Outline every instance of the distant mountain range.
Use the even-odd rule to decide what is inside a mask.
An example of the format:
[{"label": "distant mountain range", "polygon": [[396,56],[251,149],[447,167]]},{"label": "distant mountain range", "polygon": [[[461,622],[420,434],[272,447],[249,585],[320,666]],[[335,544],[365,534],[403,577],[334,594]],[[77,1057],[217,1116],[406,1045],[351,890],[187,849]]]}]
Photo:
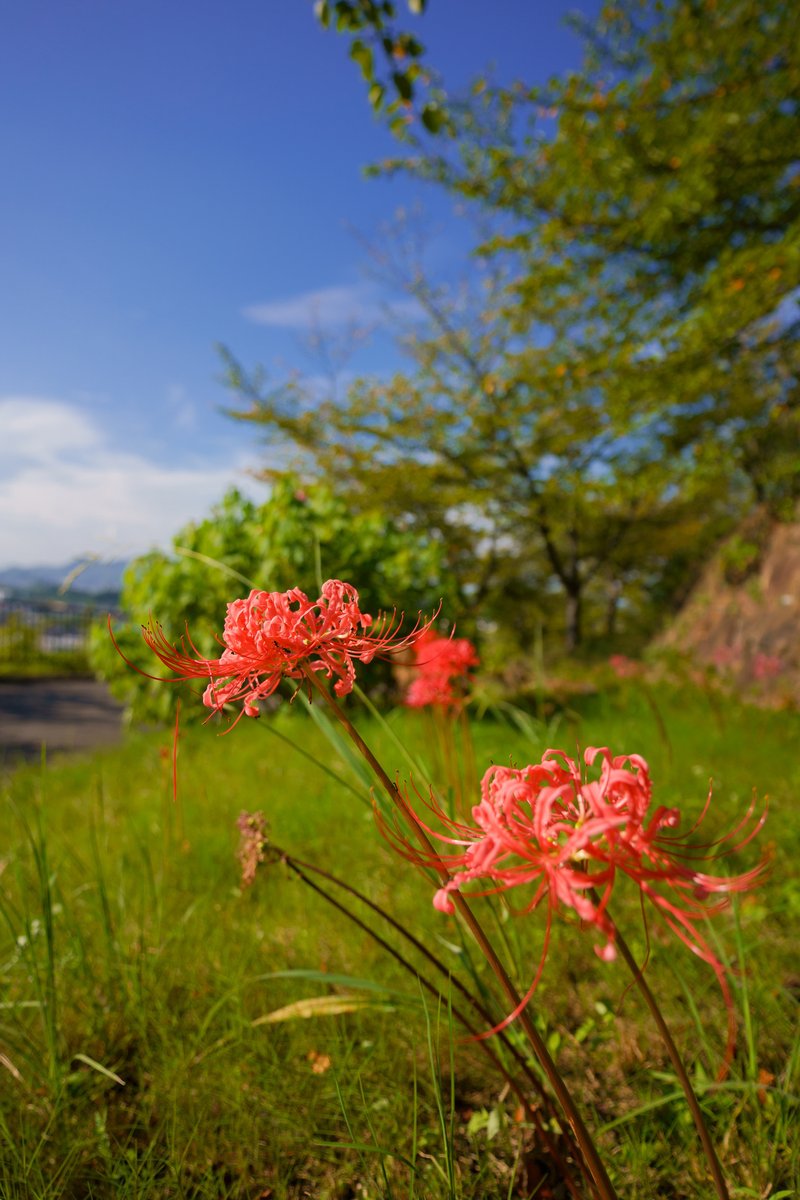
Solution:
[{"label": "distant mountain range", "polygon": [[84,559],[60,565],[44,565],[33,567],[18,567],[0,568],[0,588],[15,593],[27,594],[56,591],[70,581],[66,594],[72,591],[86,595],[105,593],[118,593],[121,587],[123,573],[128,564],[126,560],[86,563]]}]

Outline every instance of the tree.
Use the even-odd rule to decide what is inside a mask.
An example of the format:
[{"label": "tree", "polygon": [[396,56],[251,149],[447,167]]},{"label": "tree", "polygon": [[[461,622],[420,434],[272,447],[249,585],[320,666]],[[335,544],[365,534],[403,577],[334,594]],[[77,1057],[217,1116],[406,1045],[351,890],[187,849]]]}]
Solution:
[{"label": "tree", "polygon": [[541,291],[541,274],[558,262],[567,278],[591,274],[604,283],[606,311],[635,296],[636,318],[608,360],[618,404],[670,426],[665,444],[672,454],[691,453],[702,465],[743,482],[742,496],[790,515],[800,490],[798,376],[800,257],[800,43],[794,6],[782,0],[637,0],[606,4],[596,26],[582,25],[588,49],[584,69],[544,88],[495,88],[479,79],[468,102],[448,107],[449,138],[440,138],[437,152],[418,140],[419,154],[386,164],[431,179],[514,226],[512,234],[491,239],[483,252],[515,255],[517,270],[508,300],[524,322],[531,293]]},{"label": "tree", "polygon": [[[153,660],[141,640],[140,627],[152,614],[172,641],[189,630],[199,653],[216,658],[227,602],[250,591],[250,585],[280,592],[296,586],[316,597],[321,579],[336,576],[354,584],[359,590],[363,610],[373,613],[396,607],[411,614],[436,610],[444,586],[439,563],[441,550],[433,538],[407,530],[375,509],[356,514],[323,483],[302,488],[297,478],[288,475],[275,483],[269,499],[260,506],[231,490],[202,522],[186,526],[175,535],[172,556],[155,551],[137,559],[126,570],[120,603],[130,620],[113,631],[122,651],[141,670],[153,672]],[[111,644],[105,624],[92,630],[91,659],[93,669],[110,683],[112,692],[127,705],[128,716],[136,720],[167,720],[172,712],[179,691],[148,680],[129,668]]]},{"label": "tree", "polygon": [[369,494],[444,536],[465,606],[490,612],[523,597],[547,610],[553,586],[563,595],[567,647],[580,644],[587,596],[597,609],[605,594],[606,626],[614,626],[621,601],[682,587],[676,562],[690,572],[715,539],[754,502],[791,512],[798,489],[797,321],[788,309],[800,282],[800,196],[798,50],[788,6],[775,0],[607,4],[595,29],[586,27],[587,59],[584,71],[542,89],[498,88],[480,79],[464,103],[438,99],[448,115],[436,144],[412,124],[402,131],[417,152],[383,164],[435,182],[477,206],[492,228],[478,249],[495,265],[489,296],[471,311],[444,301],[420,274],[411,273],[412,290],[431,318],[430,331],[409,343],[413,369],[389,382],[359,381],[342,404],[297,405],[296,388],[266,394],[234,363],[230,379],[244,401],[244,414],[292,440],[317,471],[340,481],[359,504]]},{"label": "tree", "polygon": [[[242,404],[238,416],[265,425],[282,440],[298,447],[298,465],[331,481],[356,507],[381,500],[386,509],[439,537],[457,592],[457,621],[468,632],[488,623],[513,627],[519,645],[529,644],[538,624],[562,628],[570,652],[584,641],[587,596],[591,598],[594,634],[628,592],[640,592],[683,537],[696,557],[705,546],[685,490],[686,463],[666,458],[653,424],[615,416],[605,388],[603,361],[608,354],[608,324],[586,320],[600,293],[593,279],[566,297],[554,266],[536,298],[537,341],[522,335],[507,309],[507,282],[502,274],[485,278],[485,294],[471,303],[463,292],[454,297],[428,283],[418,263],[408,263],[408,287],[429,319],[429,331],[406,342],[413,369],[385,382],[367,379],[353,384],[343,402],[337,395],[321,402],[296,382],[268,391],[229,356],[229,378]],[[561,619],[554,619],[556,592],[563,600]],[[624,316],[618,304],[615,337]]]}]

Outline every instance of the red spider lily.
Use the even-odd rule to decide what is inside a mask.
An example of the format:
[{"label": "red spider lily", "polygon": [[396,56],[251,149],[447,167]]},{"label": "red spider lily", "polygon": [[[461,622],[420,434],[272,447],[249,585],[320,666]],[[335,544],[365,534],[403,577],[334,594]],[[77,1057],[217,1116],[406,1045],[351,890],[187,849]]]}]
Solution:
[{"label": "red spider lily", "polygon": [[298,587],[283,593],[252,590],[248,597],[228,603],[222,638],[224,650],[218,659],[201,657],[188,634],[175,644],[168,641],[160,626],[152,621],[141,629],[149,649],[181,680],[198,679],[208,680],[202,703],[218,712],[228,703],[242,701],[244,715],[258,716],[258,701],[274,693],[282,678],[303,679],[305,666],[335,679],[334,692],[341,697],[351,692],[355,681],[354,659],[369,664],[373,659],[413,645],[429,626],[419,620],[412,630],[401,638],[393,616],[374,623],[371,616],[360,611],[358,592],[352,585],[331,579],[323,585],[321,597],[312,602]]},{"label": "red spider lily", "polygon": [[415,664],[418,674],[411,684],[406,695],[405,702],[408,706],[417,707],[435,706],[448,709],[459,709],[464,701],[466,689],[471,682],[470,669],[478,665],[478,658],[474,647],[468,639],[439,637],[428,627],[415,645]]},{"label": "red spider lily", "polygon": [[637,676],[640,672],[642,666],[636,661],[623,654],[615,654],[609,657],[608,664],[616,676],[620,679],[632,678]]},{"label": "red spider lily", "polygon": [[[607,748],[587,748],[584,757],[587,768],[600,763],[600,778],[585,782],[577,763],[560,750],[546,750],[540,763],[520,769],[492,766],[483,777],[480,802],[472,808],[473,826],[451,819],[433,800],[427,804],[446,833],[429,827],[408,807],[408,813],[433,837],[454,847],[451,853],[422,854],[396,830],[384,830],[403,855],[448,877],[434,895],[433,905],[445,914],[454,912],[451,894],[472,881],[485,880],[482,895],[528,885],[533,891],[521,911],[526,914],[548,900],[544,948],[533,982],[523,1003],[527,1003],[540,977],[547,951],[552,917],[560,906],[573,909],[582,922],[595,927],[605,940],[594,948],[603,961],[614,960],[616,929],[607,912],[618,871],[630,877],[685,945],[713,968],[721,987],[729,1015],[728,1057],[733,1046],[733,1004],[722,963],[696,925],[725,906],[727,895],[754,887],[764,873],[765,861],[741,875],[725,877],[698,870],[696,864],[716,861],[746,845],[762,827],[767,811],[754,821],[755,800],[737,826],[727,835],[703,846],[689,841],[709,811],[711,792],[699,818],[685,834],[674,833],[681,820],[678,808],[652,807],[652,786],[647,763],[638,755],[612,757]],[[722,898],[708,905],[709,896]]]},{"label": "red spider lily", "polygon": [[780,674],[784,668],[783,660],[779,656],[771,655],[760,652],[755,655],[753,663],[753,675],[755,679],[761,681],[773,678]]}]

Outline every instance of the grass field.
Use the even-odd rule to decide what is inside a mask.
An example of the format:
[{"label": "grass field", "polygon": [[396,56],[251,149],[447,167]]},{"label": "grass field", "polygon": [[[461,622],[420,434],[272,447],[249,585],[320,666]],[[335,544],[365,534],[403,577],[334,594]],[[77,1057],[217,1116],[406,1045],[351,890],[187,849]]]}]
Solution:
[{"label": "grass field", "polygon": [[[433,911],[431,885],[382,843],[357,775],[298,704],[220,737],[210,726],[188,730],[180,739],[178,797],[173,798],[171,733],[132,736],[123,749],[16,772],[5,779],[0,1014],[0,1196],[3,1200],[213,1198],[485,1198],[564,1194],[552,1180],[538,1182],[534,1133],[478,1043],[465,1041],[449,1014],[364,931],[347,920],[282,863],[260,868],[254,886],[242,892],[235,855],[239,812],[264,810],[275,842],[289,853],[332,870],[401,918],[465,979],[472,950],[454,919]],[[800,887],[795,867],[800,849],[798,714],[747,709],[687,691],[659,696],[656,711],[632,688],[596,698],[546,727],[485,718],[472,726],[478,764],[537,761],[546,746],[606,745],[649,759],[660,803],[679,803],[688,818],[700,811],[712,775],[715,800],[709,825],[724,833],[756,792],[771,803],[767,827],[731,866],[742,871],[770,844],[774,858],[766,884],[713,924],[721,954],[732,967],[739,1026],[736,1056],[725,1083],[714,1084],[725,1042],[724,1007],[713,974],[653,920],[648,979],[663,1003],[714,1132],[733,1198],[793,1197],[799,1184],[797,1135],[800,973],[796,956]],[[580,1102],[621,1198],[706,1198],[713,1194],[693,1126],[670,1065],[621,963],[601,964],[575,922],[562,921],[533,1003],[538,1026]],[[365,714],[358,726],[391,772],[407,773],[399,745],[424,758],[430,742],[420,713],[396,711],[385,729]],[[486,901],[508,966],[523,990],[539,957],[542,931],[536,915],[517,921]],[[632,893],[614,912],[641,959],[646,954],[638,897]],[[287,736],[324,765],[325,771],[285,742]],[[326,1011],[296,1002],[323,997]],[[328,771],[353,783],[348,791]]]}]

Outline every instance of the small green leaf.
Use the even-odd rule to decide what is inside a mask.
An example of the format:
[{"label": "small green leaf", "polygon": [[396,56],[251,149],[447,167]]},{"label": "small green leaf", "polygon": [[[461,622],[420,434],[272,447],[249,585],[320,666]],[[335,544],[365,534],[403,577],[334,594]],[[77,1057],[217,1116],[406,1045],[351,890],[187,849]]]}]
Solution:
[{"label": "small green leaf", "polygon": [[409,57],[413,58],[417,58],[421,56],[424,48],[418,40],[410,35],[403,33],[396,38],[396,50]]},{"label": "small green leaf", "polygon": [[500,1131],[502,1123],[502,1114],[499,1106],[494,1106],[491,1111],[488,1118],[486,1128],[487,1141],[491,1141]]},{"label": "small green leaf", "polygon": [[369,47],[359,39],[353,41],[350,50],[350,57],[357,63],[360,68],[363,78],[368,81],[372,79],[374,75],[373,53]]},{"label": "small green leaf", "polygon": [[421,120],[423,125],[429,132],[434,134],[439,132],[443,125],[445,119],[441,110],[437,106],[430,104],[426,104],[422,110],[421,115]]},{"label": "small green leaf", "polygon": [[473,1137],[488,1126],[490,1113],[484,1108],[474,1111],[470,1117],[467,1127],[467,1134]]},{"label": "small green leaf", "polygon": [[395,85],[397,91],[402,100],[409,102],[413,99],[413,85],[407,73],[397,71],[392,73],[392,79]]},{"label": "small green leaf", "polygon": [[361,23],[356,15],[354,14],[353,7],[347,0],[339,0],[335,6],[336,16],[336,27],[338,32],[361,28]]},{"label": "small green leaf", "polygon": [[574,1032],[574,1039],[579,1044],[583,1043],[589,1036],[595,1027],[595,1020],[588,1016]]}]

